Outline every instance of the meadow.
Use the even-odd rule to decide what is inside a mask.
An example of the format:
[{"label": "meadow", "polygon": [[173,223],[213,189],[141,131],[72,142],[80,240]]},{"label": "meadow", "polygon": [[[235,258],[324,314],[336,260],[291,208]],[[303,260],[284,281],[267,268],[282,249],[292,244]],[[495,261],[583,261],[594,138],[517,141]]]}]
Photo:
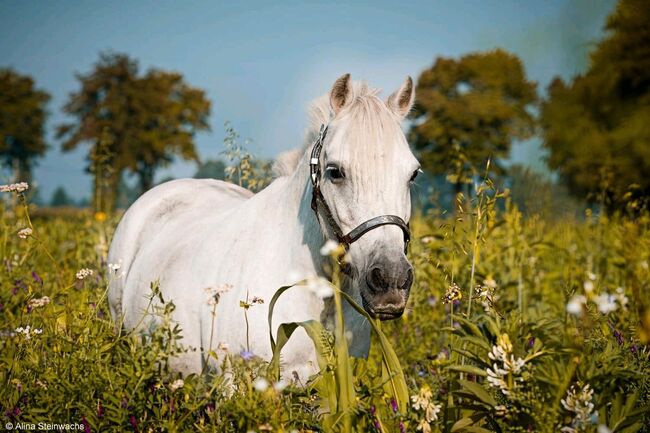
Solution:
[{"label": "meadow", "polygon": [[[406,313],[400,320],[378,324],[372,353],[368,361],[348,358],[342,331],[313,330],[322,365],[321,375],[302,387],[278,379],[276,367],[239,348],[215,348],[226,352],[230,376],[210,374],[178,378],[167,367],[167,359],[182,350],[181,330],[169,319],[174,305],[167,302],[158,312],[166,324],[148,334],[116,332],[105,301],[108,280],[119,277],[119,266],[105,262],[108,246],[119,215],[39,210],[28,205],[22,192],[5,192],[1,211],[0,360],[0,405],[3,427],[44,423],[74,423],[84,431],[300,432],[321,431],[390,432],[650,432],[650,215],[628,217],[587,212],[580,218],[553,218],[522,214],[504,193],[485,180],[473,197],[461,198],[455,215],[419,212],[412,220],[413,240],[409,254],[417,274]],[[259,305],[241,302],[242,313]],[[336,291],[335,302],[346,302]]]}]

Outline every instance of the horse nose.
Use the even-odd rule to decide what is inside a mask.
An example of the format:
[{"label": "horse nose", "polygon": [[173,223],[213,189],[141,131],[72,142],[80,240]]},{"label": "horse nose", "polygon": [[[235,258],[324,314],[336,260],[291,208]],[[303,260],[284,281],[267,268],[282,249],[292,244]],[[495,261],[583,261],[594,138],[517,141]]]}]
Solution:
[{"label": "horse nose", "polygon": [[366,282],[370,290],[374,294],[379,294],[396,289],[402,291],[408,291],[412,285],[413,279],[413,270],[411,265],[405,260],[401,263],[396,265],[391,263],[377,264],[372,265],[366,277]]}]

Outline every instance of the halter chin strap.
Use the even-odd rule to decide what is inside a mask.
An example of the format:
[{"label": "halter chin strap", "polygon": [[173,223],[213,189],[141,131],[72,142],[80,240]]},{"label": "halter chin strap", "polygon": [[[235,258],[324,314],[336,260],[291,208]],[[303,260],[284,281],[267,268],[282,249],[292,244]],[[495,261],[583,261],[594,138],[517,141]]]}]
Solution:
[{"label": "halter chin strap", "polygon": [[402,230],[404,239],[404,251],[407,252],[409,241],[410,243],[410,232],[409,225],[400,217],[393,215],[381,215],[365,221],[347,234],[343,233],[324,197],[321,192],[320,185],[321,172],[320,165],[320,156],[324,142],[328,129],[325,125],[321,125],[320,129],[319,136],[312,149],[310,160],[310,178],[312,185],[312,195],[311,206],[318,218],[319,207],[325,221],[337,239],[347,250],[349,246],[370,230],[386,225],[396,225]]}]

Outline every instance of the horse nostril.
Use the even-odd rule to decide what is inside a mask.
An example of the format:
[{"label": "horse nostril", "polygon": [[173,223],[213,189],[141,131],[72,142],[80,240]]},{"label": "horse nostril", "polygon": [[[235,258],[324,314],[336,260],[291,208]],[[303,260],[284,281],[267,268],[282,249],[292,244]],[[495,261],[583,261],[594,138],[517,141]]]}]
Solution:
[{"label": "horse nostril", "polygon": [[373,267],[369,272],[367,278],[367,282],[369,287],[373,292],[377,292],[382,290],[386,290],[388,287],[388,282],[386,278],[384,273],[380,267]]},{"label": "horse nostril", "polygon": [[406,291],[409,290],[412,284],[414,278],[413,275],[413,270],[411,266],[409,266],[406,272],[406,275],[404,280],[402,284],[400,284],[399,288]]}]

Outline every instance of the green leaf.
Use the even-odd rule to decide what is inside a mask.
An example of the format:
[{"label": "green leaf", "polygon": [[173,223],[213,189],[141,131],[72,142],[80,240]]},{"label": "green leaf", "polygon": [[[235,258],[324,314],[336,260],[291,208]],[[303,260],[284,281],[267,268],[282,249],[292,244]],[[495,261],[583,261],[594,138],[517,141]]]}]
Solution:
[{"label": "green leaf", "polygon": [[493,407],[497,405],[496,400],[478,383],[465,380],[459,380],[461,387],[477,397],[481,401]]}]

